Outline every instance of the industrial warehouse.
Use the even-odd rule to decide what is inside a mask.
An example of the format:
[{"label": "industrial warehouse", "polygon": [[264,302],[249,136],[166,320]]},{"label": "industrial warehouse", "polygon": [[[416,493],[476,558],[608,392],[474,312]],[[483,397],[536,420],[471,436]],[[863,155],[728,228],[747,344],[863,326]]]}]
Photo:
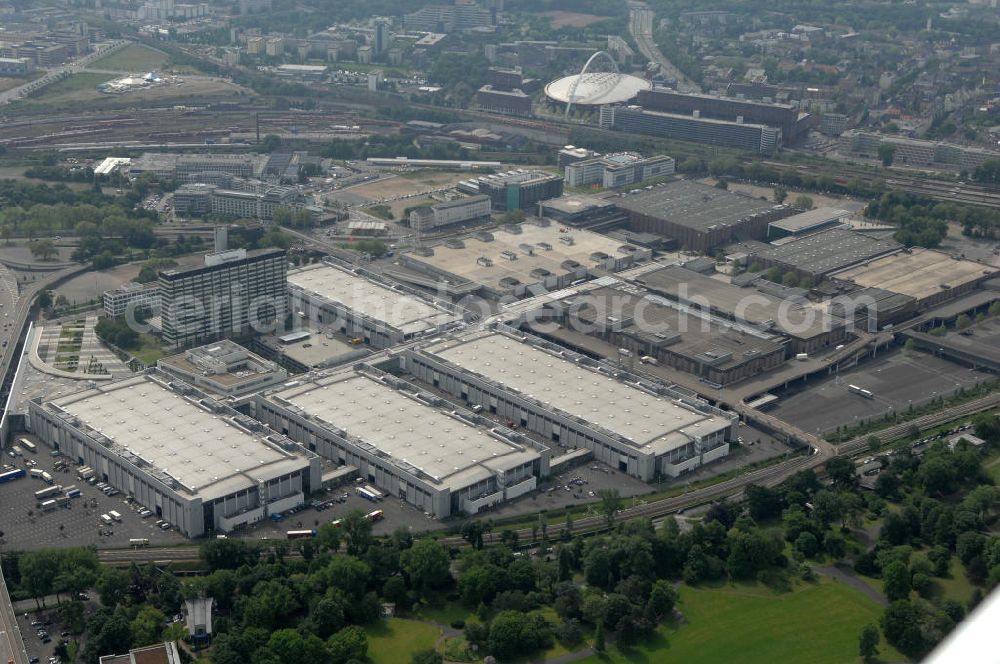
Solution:
[{"label": "industrial warehouse", "polygon": [[788,338],[791,354],[812,353],[834,344],[839,344],[847,338],[847,324],[818,305],[814,306],[805,298],[783,299],[753,288],[745,288],[709,277],[679,266],[669,266],[643,274],[633,281],[655,294],[696,309],[718,315],[727,320],[748,325],[762,331],[768,330]]},{"label": "industrial warehouse", "polygon": [[472,413],[447,407],[441,398],[370,366],[362,366],[309,376],[268,395],[257,395],[255,406],[259,418],[327,458],[357,468],[360,476],[387,493],[439,518],[460,513],[472,514],[534,490],[538,478],[548,475],[549,451],[545,446]]},{"label": "industrial warehouse", "polygon": [[[545,303],[542,313],[532,317],[542,322],[540,335],[591,357],[604,358],[617,357],[631,367],[636,362],[661,364],[693,374],[710,384],[725,385],[774,369],[786,360],[786,339],[778,335],[707,314],[693,315],[682,305],[648,293],[632,285],[620,283],[613,286],[598,287],[588,292]],[[555,330],[545,323],[559,323]]]},{"label": "industrial warehouse", "polygon": [[541,218],[533,223],[502,226],[492,231],[479,231],[467,237],[451,239],[430,247],[421,247],[401,255],[401,264],[418,275],[408,277],[401,272],[397,277],[428,285],[454,296],[479,291],[494,297],[509,296],[520,297],[544,290],[562,288],[577,280],[588,278],[592,271],[618,271],[651,258],[651,249],[626,244],[603,235],[580,229],[571,230]]},{"label": "industrial warehouse", "polygon": [[659,476],[674,477],[729,454],[729,441],[734,440],[737,414],[728,412],[649,380],[630,376],[614,377],[612,368],[548,342],[511,331],[477,330],[423,346],[405,350],[400,357],[402,368],[422,382],[551,441],[555,446],[590,449],[596,459],[626,474],[649,482]]},{"label": "industrial warehouse", "polygon": [[611,200],[621,209],[628,212],[630,229],[670,236],[682,247],[697,252],[706,253],[723,244],[736,240],[764,240],[770,223],[795,214],[796,210],[788,206],[775,204],[692,181],[679,180],[623,195]]},{"label": "industrial warehouse", "polygon": [[235,530],[263,520],[270,514],[298,506],[320,483],[320,458],[285,437],[268,431],[257,422],[207,398],[194,389],[180,383],[170,383],[165,375],[153,372],[110,383],[44,403],[39,398],[29,403],[29,429],[53,448],[96,471],[98,477],[178,528],[187,537]]},{"label": "industrial warehouse", "polygon": [[388,347],[423,335],[437,332],[462,320],[452,304],[443,302],[433,303],[405,290],[399,285],[373,279],[380,278],[336,266],[330,258],[325,263],[311,265],[288,273],[288,286],[291,308],[303,317],[313,321],[320,327],[334,330],[378,348]]},{"label": "industrial warehouse", "polygon": [[753,255],[754,260],[764,267],[776,267],[815,279],[819,279],[839,270],[900,251],[903,246],[893,240],[882,240],[844,228],[832,228],[769,247]]}]

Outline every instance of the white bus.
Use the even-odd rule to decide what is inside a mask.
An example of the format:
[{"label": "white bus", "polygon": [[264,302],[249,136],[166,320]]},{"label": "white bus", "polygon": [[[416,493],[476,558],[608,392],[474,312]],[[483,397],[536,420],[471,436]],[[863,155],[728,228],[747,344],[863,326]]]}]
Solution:
[{"label": "white bus", "polygon": [[149,545],[149,540],[145,538],[133,538],[129,540],[129,545],[136,548],[140,547],[144,547]]},{"label": "white bus", "polygon": [[848,390],[853,393],[857,394],[865,398],[872,399],[874,396],[872,392],[866,389],[860,387],[852,384],[848,386]]},{"label": "white bus", "polygon": [[37,452],[37,446],[33,443],[25,438],[20,438],[19,443],[20,447],[30,452],[35,453]]}]

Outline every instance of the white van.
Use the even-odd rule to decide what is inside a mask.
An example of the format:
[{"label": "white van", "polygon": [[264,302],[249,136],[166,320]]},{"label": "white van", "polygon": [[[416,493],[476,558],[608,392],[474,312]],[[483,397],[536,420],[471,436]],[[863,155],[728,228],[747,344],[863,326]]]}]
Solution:
[{"label": "white van", "polygon": [[121,522],[122,520],[121,514],[116,511],[112,510],[107,514],[116,522]]},{"label": "white van", "polygon": [[107,514],[102,514],[100,517],[101,522],[105,525],[111,525],[114,523],[111,517]]}]

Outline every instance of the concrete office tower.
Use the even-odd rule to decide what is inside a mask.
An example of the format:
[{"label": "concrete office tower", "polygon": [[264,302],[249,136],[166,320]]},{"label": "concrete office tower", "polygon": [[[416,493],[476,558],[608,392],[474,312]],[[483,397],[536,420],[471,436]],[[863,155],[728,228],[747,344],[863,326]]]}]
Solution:
[{"label": "concrete office tower", "polygon": [[282,324],[286,311],[287,262],[286,251],[279,249],[250,250],[238,249],[206,255],[204,266],[162,271],[159,280],[164,340],[172,345],[180,347],[224,337],[246,334],[254,330],[275,329]]},{"label": "concrete office tower", "polygon": [[383,19],[377,19],[375,25],[375,29],[373,46],[376,54],[380,54],[384,52],[388,49],[390,42],[389,26],[387,21]]},{"label": "concrete office tower", "polygon": [[228,250],[228,229],[224,226],[218,226],[214,228],[214,252],[222,252]]}]

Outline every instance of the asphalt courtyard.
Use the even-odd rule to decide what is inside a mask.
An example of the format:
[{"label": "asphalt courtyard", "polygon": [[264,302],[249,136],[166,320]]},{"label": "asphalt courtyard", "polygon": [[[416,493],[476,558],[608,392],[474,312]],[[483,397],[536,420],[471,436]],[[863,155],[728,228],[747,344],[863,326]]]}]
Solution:
[{"label": "asphalt courtyard", "polygon": [[[939,396],[952,394],[962,387],[971,387],[979,382],[992,378],[991,374],[971,369],[926,353],[894,351],[845,372],[797,387],[783,394],[769,413],[808,432],[822,434],[835,430],[838,426],[853,425],[862,420],[883,416],[891,411],[904,412],[911,404],[915,407]],[[869,399],[850,391],[848,385],[854,385],[872,392],[873,398]]]}]

